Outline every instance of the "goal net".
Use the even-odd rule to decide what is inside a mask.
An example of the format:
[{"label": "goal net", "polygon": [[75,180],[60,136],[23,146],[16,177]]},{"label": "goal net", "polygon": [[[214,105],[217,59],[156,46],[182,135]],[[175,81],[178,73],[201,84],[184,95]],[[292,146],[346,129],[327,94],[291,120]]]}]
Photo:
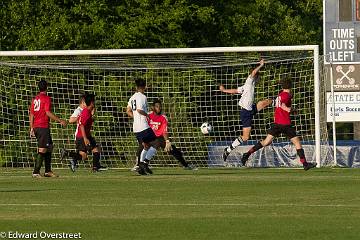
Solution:
[{"label": "goal net", "polygon": [[[260,58],[264,58],[266,62],[260,73],[261,77],[255,88],[255,102],[263,99],[276,97],[280,89],[279,81],[285,77],[291,78],[293,82],[293,105],[299,112],[293,119],[293,123],[302,139],[307,159],[325,166],[332,163],[331,154],[329,150],[325,117],[325,98],[322,79],[323,71],[322,65],[312,47],[283,48],[279,47],[175,49],[166,49],[81,51],[0,52],[0,167],[32,167],[36,156],[37,142],[29,137],[29,107],[31,100],[38,92],[37,83],[44,78],[48,83],[48,94],[52,99],[52,111],[63,119],[68,119],[78,105],[79,97],[85,92],[96,93],[96,115],[92,132],[101,149],[101,160],[103,164],[113,168],[128,168],[134,165],[136,158],[137,142],[132,131],[132,120],[128,118],[125,112],[128,100],[135,91],[135,78],[146,79],[148,103],[159,98],[163,103],[163,111],[168,117],[170,138],[172,143],[183,152],[185,160],[194,165],[201,167],[212,167],[223,166],[222,155],[223,149],[241,134],[240,108],[237,103],[240,96],[224,94],[219,91],[219,84],[223,84],[226,88],[236,88],[243,85],[252,68],[257,66]],[[263,149],[250,158],[249,166],[268,167],[293,167],[300,166],[295,149],[284,136],[275,139],[273,144]],[[229,157],[230,166],[238,166],[241,154],[258,141],[264,138],[273,119],[274,108],[270,106],[257,114],[254,119],[250,141],[238,148]],[[54,146],[52,163],[54,167],[67,167],[68,160],[60,161],[60,148],[75,149],[74,136],[76,124],[63,128],[57,123],[51,122],[51,130]],[[152,166],[178,166],[178,162],[171,156],[160,150],[151,162]],[[201,134],[200,127],[205,122],[212,124],[212,132],[207,135]],[[80,167],[89,167],[91,160],[81,163]]]}]

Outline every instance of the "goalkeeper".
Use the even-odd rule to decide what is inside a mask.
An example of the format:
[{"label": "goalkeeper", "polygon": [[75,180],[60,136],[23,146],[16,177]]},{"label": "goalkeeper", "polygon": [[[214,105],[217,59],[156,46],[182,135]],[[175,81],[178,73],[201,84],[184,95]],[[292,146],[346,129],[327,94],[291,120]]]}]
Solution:
[{"label": "goalkeeper", "polygon": [[[166,115],[162,113],[162,103],[158,98],[152,103],[152,108],[153,112],[149,113],[148,117],[149,125],[154,132],[156,136],[156,140],[154,141],[154,145],[158,148],[162,148],[168,153],[172,155],[177,159],[184,169],[189,170],[197,170],[197,168],[192,165],[188,164],[185,160],[182,152],[171,143],[169,139],[168,128],[168,121]],[[135,171],[137,170],[140,160],[140,155],[143,149],[142,143],[141,145],[140,143],[137,152],[137,163],[132,170]]]},{"label": "goalkeeper", "polygon": [[224,163],[231,152],[231,151],[248,140],[250,137],[252,126],[252,121],[257,112],[272,104],[272,99],[267,99],[260,101],[256,104],[254,104],[255,85],[260,79],[259,73],[260,69],[264,66],[264,61],[265,60],[261,59],[258,66],[253,70],[246,80],[244,85],[239,87],[236,89],[225,89],[223,85],[219,86],[220,91],[229,94],[242,94],[238,104],[241,108],[240,112],[240,116],[242,124],[242,135],[235,139],[232,144],[225,148],[223,153],[223,157]]}]

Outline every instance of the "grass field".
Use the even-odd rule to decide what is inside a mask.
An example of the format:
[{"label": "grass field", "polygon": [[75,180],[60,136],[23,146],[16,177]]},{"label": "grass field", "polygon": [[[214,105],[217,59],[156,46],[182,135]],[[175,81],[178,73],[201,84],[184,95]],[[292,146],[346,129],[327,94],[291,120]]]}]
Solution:
[{"label": "grass field", "polygon": [[80,170],[74,174],[67,170],[57,170],[61,177],[50,179],[31,179],[31,170],[0,170],[0,237],[12,232],[27,233],[41,232],[54,233],[81,233],[81,239],[164,239],[168,240],[185,239],[300,239],[360,239],[360,169],[317,169],[306,172],[300,169],[201,169],[197,171],[173,169],[155,169],[155,174],[151,176],[138,176],[126,170],[114,170],[93,174],[86,170]]}]

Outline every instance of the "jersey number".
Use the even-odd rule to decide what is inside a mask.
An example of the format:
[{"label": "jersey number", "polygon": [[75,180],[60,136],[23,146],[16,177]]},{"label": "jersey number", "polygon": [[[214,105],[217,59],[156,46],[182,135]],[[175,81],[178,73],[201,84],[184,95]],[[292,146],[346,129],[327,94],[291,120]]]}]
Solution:
[{"label": "jersey number", "polygon": [[133,111],[136,111],[137,107],[136,109],[136,100],[132,100],[131,103],[131,107]]},{"label": "jersey number", "polygon": [[277,108],[281,107],[281,97],[278,96],[275,101],[275,107]]},{"label": "jersey number", "polygon": [[34,111],[39,111],[40,109],[40,99],[36,100],[35,98],[34,103]]}]

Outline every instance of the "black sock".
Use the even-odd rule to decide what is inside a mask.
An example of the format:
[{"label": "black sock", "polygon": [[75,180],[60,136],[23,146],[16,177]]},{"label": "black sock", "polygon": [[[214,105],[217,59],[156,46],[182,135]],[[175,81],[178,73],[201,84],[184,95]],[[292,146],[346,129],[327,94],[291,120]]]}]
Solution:
[{"label": "black sock", "polygon": [[35,161],[35,165],[34,167],[33,174],[40,174],[40,170],[42,166],[43,160],[44,162],[45,154],[47,153],[44,153],[38,152],[38,154]]},{"label": "black sock", "polygon": [[93,168],[99,168],[100,166],[100,153],[98,152],[94,152],[93,155]]},{"label": "black sock", "polygon": [[297,149],[297,155],[299,156],[301,164],[302,163],[305,167],[307,164],[307,162],[305,156],[304,150],[301,148],[302,149]]},{"label": "black sock", "polygon": [[142,145],[140,144],[138,147],[136,155],[137,157],[137,165],[139,165],[140,161],[140,157],[143,149],[144,149]]},{"label": "black sock", "polygon": [[174,156],[184,167],[188,167],[188,164],[183,157],[183,156],[182,152],[173,145],[172,146],[172,151],[171,149],[170,154]]},{"label": "black sock", "polygon": [[257,151],[263,147],[261,143],[262,142],[258,142],[247,152],[250,154],[251,154]]},{"label": "black sock", "polygon": [[75,152],[69,152],[69,156],[73,158],[74,161],[78,161],[82,160],[82,157],[79,153]]},{"label": "black sock", "polygon": [[45,155],[45,170],[46,174],[47,172],[51,172],[51,160],[52,152],[46,152]]}]

